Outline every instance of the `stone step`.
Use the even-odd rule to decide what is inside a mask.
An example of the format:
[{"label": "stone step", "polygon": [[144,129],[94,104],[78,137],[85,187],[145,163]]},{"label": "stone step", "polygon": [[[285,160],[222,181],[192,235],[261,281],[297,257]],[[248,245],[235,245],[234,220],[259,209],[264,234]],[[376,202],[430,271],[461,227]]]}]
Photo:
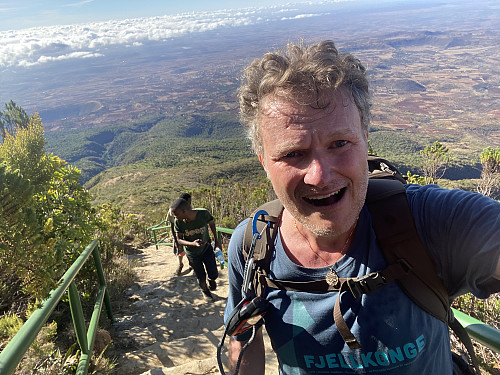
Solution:
[{"label": "stone step", "polygon": [[201,375],[210,374],[221,374],[218,367],[217,360],[214,355],[214,357],[208,358],[201,360],[195,360],[176,367],[168,367],[156,368],[146,371],[140,375],[192,375],[197,374]]},{"label": "stone step", "polygon": [[194,360],[203,360],[209,358],[216,358],[217,345],[223,333],[222,328],[214,331],[206,330],[200,334],[166,342],[157,342],[147,347],[126,354],[120,361],[120,375],[135,375],[150,369],[163,368],[171,368],[183,365]]},{"label": "stone step", "polygon": [[[193,341],[177,340],[171,343],[163,343],[160,348],[166,351],[157,357],[166,358],[167,352],[169,353],[185,346],[192,347],[190,351],[182,350],[179,352],[179,356],[175,358],[171,355],[168,356],[173,366],[151,367],[141,375],[160,375],[164,374],[191,375],[220,374],[217,358],[217,345],[222,336],[222,330],[207,333],[207,337],[199,338],[199,343],[193,346]],[[266,353],[266,374],[271,375],[278,374],[278,363],[265,330],[264,331],[264,341]],[[227,354],[227,341],[221,357],[225,372],[229,375],[229,370]],[[214,346],[210,349],[210,344],[206,345],[208,336],[217,338]],[[195,337],[190,337],[189,340],[196,339]],[[213,339],[209,339],[210,343],[213,343]],[[197,345],[201,345],[199,351]]]}]

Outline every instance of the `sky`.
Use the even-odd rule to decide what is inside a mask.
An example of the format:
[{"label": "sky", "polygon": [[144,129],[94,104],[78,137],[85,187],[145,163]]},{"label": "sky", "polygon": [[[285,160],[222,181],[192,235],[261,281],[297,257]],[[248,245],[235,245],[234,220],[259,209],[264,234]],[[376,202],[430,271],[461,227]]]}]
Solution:
[{"label": "sky", "polygon": [[[256,0],[236,1],[232,0],[202,1],[187,0],[183,1],[145,0],[81,0],[77,2],[54,0],[39,1],[35,0],[17,0],[7,2],[0,0],[0,72],[4,69],[28,68],[63,60],[98,58],[109,54],[109,50],[116,47],[137,48],[149,43],[161,42],[188,34],[246,25],[254,25],[265,22],[277,22],[290,19],[321,16],[328,5],[348,0],[297,1],[285,4],[285,0]],[[136,4],[148,4],[146,9]],[[178,4],[168,6],[162,4]]]},{"label": "sky", "polygon": [[[148,17],[191,12],[210,11],[224,9],[232,9],[252,7],[266,7],[300,2],[305,4],[306,0],[141,0],[27,0],[0,0],[0,30],[15,30],[39,26],[62,25],[79,23],[96,22],[129,18]],[[318,3],[314,0],[310,3]]]}]

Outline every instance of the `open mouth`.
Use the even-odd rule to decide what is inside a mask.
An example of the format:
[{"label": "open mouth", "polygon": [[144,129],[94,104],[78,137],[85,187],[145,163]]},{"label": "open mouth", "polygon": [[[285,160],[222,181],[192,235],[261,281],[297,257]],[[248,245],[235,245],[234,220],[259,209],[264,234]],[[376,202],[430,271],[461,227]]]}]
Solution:
[{"label": "open mouth", "polygon": [[323,196],[319,196],[312,198],[303,198],[306,202],[310,204],[318,207],[327,206],[338,202],[343,196],[346,190],[345,186],[344,188],[341,189],[331,194]]}]

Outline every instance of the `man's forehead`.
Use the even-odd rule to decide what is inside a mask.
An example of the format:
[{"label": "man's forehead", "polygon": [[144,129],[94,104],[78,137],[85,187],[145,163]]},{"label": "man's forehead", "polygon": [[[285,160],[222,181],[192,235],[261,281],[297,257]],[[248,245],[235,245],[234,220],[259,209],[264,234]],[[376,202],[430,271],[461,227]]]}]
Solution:
[{"label": "man's forehead", "polygon": [[322,117],[334,115],[336,109],[344,108],[351,105],[355,105],[352,95],[345,89],[340,89],[335,91],[331,90],[325,91],[317,95],[306,97],[288,97],[279,93],[271,94],[264,98],[261,103],[260,115],[265,117],[279,119],[286,122],[296,124],[309,123]]}]

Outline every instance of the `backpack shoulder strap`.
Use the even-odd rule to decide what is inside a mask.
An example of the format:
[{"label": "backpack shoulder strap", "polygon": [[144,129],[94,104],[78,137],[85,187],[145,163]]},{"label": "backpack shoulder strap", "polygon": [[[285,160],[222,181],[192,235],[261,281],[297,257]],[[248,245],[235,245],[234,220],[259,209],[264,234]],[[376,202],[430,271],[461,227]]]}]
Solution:
[{"label": "backpack shoulder strap", "polygon": [[372,217],[372,222],[379,244],[388,264],[393,263],[398,260],[402,259],[409,265],[410,271],[407,277],[398,279],[398,283],[403,290],[420,308],[449,325],[467,349],[476,373],[480,374],[478,363],[470,337],[463,327],[454,317],[450,305],[448,292],[442,281],[435,271],[434,265],[417,231],[403,184],[399,180],[383,179],[370,179],[368,189],[366,202]]},{"label": "backpack shoulder strap", "polygon": [[381,179],[370,179],[366,202],[372,218],[372,222],[377,238],[380,247],[388,264],[392,264],[399,260],[404,260],[410,268],[408,276],[398,280],[401,288],[417,305],[430,314],[448,324],[450,316],[449,299],[447,290],[442,281],[435,271],[434,265],[417,231],[407,198],[405,189],[403,184],[397,180]]},{"label": "backpack shoulder strap", "polygon": [[264,246],[268,238],[274,239],[277,233],[277,229],[282,211],[283,211],[283,206],[280,201],[277,199],[272,201],[265,203],[252,213],[245,229],[243,241],[243,253],[246,259],[253,240],[253,232],[252,221],[256,213],[262,210],[266,211],[269,215],[262,215],[257,221],[257,229],[259,233],[267,226],[268,226],[267,230],[269,231],[270,237],[266,237],[266,241],[258,241],[256,243],[253,255],[256,261],[265,258],[265,251],[273,245]]},{"label": "backpack shoulder strap", "polygon": [[[243,254],[245,259],[247,259],[253,242],[253,227],[252,223],[255,215],[262,210],[266,211],[269,215],[261,215],[256,222],[256,229],[262,237],[255,241],[255,247],[253,251],[253,256],[257,270],[253,282],[253,286],[257,296],[261,296],[265,287],[260,281],[268,275],[270,267],[270,263],[274,247],[274,243],[278,230],[279,223],[283,209],[282,203],[277,199],[266,203],[255,210],[247,224],[243,239]],[[265,229],[264,233],[261,232]]]}]

